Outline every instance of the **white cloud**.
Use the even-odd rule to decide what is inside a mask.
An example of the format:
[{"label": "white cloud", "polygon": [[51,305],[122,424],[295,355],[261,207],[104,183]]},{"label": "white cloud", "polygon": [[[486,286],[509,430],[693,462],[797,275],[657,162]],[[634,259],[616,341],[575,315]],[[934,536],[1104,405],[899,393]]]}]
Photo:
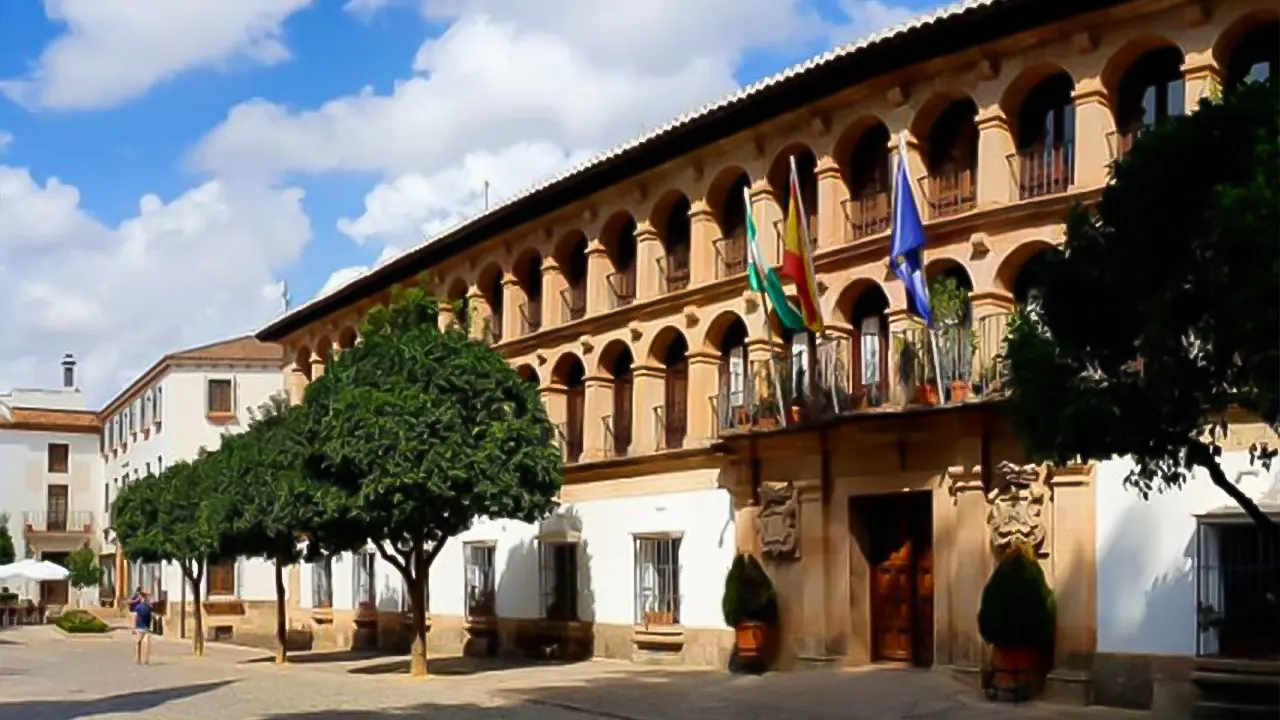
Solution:
[{"label": "white cloud", "polygon": [[49,386],[58,383],[57,362],[63,352],[75,352],[81,362],[81,384],[94,403],[101,403],[166,352],[255,330],[280,311],[273,270],[296,258],[310,236],[310,225],[301,208],[301,190],[235,187],[214,179],[167,202],[152,194],[141,198],[137,214],[114,227],[103,226],[80,209],[78,189],[52,179],[37,183],[27,169],[0,165],[0,287],[0,315],[6,318],[4,355],[0,355],[0,379],[13,386]]},{"label": "white cloud", "polygon": [[0,82],[0,91],[27,107],[63,110],[103,109],[142,95],[157,84],[193,69],[223,66],[236,59],[263,65],[275,64],[289,58],[289,51],[282,39],[282,23],[293,14],[311,5],[314,0],[188,0],[161,2],[140,2],[136,0],[44,0],[47,17],[66,26],[66,31],[45,48],[28,77]]},{"label": "white cloud", "polygon": [[839,45],[864,38],[874,33],[901,24],[918,13],[904,6],[887,3],[882,0],[839,0],[838,5],[846,20],[836,25],[830,30],[831,45]]}]

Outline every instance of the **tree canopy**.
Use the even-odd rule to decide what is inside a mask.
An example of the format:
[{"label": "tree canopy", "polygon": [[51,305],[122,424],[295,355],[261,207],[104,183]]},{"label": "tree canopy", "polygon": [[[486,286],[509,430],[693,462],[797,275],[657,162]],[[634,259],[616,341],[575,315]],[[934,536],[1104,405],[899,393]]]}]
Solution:
[{"label": "tree canopy", "polygon": [[9,524],[10,516],[6,513],[0,513],[0,565],[10,564],[16,561],[16,548],[10,531]]},{"label": "tree canopy", "polygon": [[561,484],[561,457],[553,445],[554,431],[536,390],[513,370],[501,355],[456,327],[439,330],[439,303],[418,287],[397,291],[389,306],[371,310],[362,329],[362,342],[333,360],[324,376],[310,384],[305,398],[317,427],[317,444],[326,478],[346,493],[351,518],[341,525],[346,547],[372,541],[380,555],[401,574],[410,593],[414,634],[413,674],[426,674],[425,621],[428,568],[449,539],[466,530],[479,516],[535,522],[551,512]]},{"label": "tree canopy", "polygon": [[[1196,112],[1148,128],[1119,162],[1096,207],[1074,209],[1068,220],[1065,244],[1046,255],[1037,277],[1040,300],[1015,314],[1007,338],[1007,366],[1011,416],[1033,458],[1060,461],[1131,456],[1136,466],[1126,481],[1145,495],[1157,488],[1182,486],[1198,466],[1259,523],[1272,523],[1226,476],[1218,462],[1228,411],[1239,409],[1276,429],[1280,423],[1277,386],[1280,381],[1280,186],[1280,89],[1275,80],[1229,89],[1220,100],[1204,100]],[[1267,462],[1275,450],[1255,445],[1253,454]]]}]

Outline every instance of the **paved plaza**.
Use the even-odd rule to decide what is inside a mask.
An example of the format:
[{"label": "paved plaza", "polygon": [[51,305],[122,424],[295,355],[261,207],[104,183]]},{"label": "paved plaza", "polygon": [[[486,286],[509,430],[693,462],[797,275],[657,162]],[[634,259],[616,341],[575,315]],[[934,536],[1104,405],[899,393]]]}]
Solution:
[{"label": "paved plaza", "polygon": [[0,631],[0,720],[65,720],[96,718],[335,720],[387,720],[395,718],[427,718],[443,720],[589,720],[596,717],[614,720],[824,720],[828,718],[882,720],[1048,718],[1080,719],[1145,718],[1143,714],[1034,705],[1018,707],[992,704],[940,673],[892,669],[871,669],[855,672],[775,673],[758,678],[686,670],[646,668],[613,661],[527,666],[439,657],[428,680],[413,680],[402,675],[408,662],[403,657],[302,654],[288,667],[276,667],[262,651],[211,644],[207,657],[194,658],[186,641],[160,640],[154,644],[152,666],[134,667],[128,633],[120,630],[105,638],[65,638],[50,627],[20,627]]}]

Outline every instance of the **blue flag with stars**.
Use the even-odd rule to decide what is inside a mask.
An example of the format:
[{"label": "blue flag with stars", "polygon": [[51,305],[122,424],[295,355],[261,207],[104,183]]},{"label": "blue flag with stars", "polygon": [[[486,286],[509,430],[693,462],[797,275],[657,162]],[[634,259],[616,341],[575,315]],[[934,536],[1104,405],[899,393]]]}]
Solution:
[{"label": "blue flag with stars", "polygon": [[925,236],[922,222],[909,179],[905,140],[900,136],[892,200],[893,212],[890,253],[890,267],[904,285],[913,310],[930,328],[934,327],[931,315],[929,296],[924,274],[923,255]]}]

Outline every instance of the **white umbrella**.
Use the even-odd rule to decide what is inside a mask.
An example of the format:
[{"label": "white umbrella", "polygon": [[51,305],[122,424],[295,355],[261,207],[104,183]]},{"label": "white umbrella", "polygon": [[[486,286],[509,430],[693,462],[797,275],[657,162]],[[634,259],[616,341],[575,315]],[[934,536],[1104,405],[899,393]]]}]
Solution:
[{"label": "white umbrella", "polygon": [[0,580],[7,580],[13,578],[23,579],[21,572],[35,561],[31,559],[24,559],[16,562],[4,565],[0,565]]},{"label": "white umbrella", "polygon": [[69,576],[69,571],[65,568],[49,561],[28,559],[0,568],[0,579],[11,579],[16,578],[34,581],[57,581],[66,580]]}]

